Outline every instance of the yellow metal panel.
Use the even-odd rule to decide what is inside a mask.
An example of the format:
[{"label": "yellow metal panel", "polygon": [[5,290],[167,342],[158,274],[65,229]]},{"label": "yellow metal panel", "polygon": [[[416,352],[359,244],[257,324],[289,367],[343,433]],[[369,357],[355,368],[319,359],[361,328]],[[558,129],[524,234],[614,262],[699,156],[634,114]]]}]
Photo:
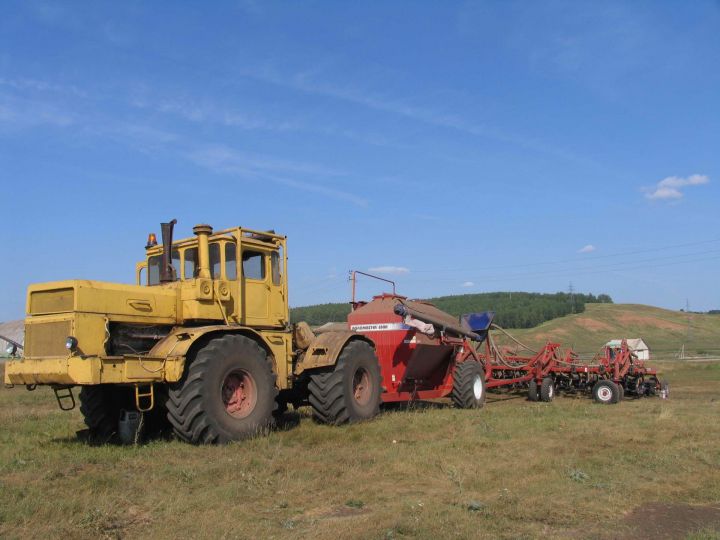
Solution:
[{"label": "yellow metal panel", "polygon": [[11,360],[6,363],[4,383],[20,385],[29,384],[47,384],[80,385],[143,383],[160,382],[175,382],[181,377],[185,359],[176,357],[166,359],[148,358],[108,358],[68,356],[54,358]]},{"label": "yellow metal panel", "polygon": [[74,289],[69,287],[47,290],[36,290],[32,286],[28,293],[28,314],[43,314],[65,312],[73,311],[74,306]]},{"label": "yellow metal panel", "polygon": [[72,334],[72,320],[68,317],[60,320],[41,320],[37,321],[31,320],[26,321],[25,328],[25,342],[24,355],[27,357],[47,357],[67,355],[68,353],[65,346],[66,338]]},{"label": "yellow metal panel", "polygon": [[112,314],[117,317],[125,315],[140,318],[152,318],[154,323],[172,323],[177,321],[176,304],[176,290],[173,286],[166,287],[162,286],[148,287],[133,285],[128,285],[91,281],[78,281],[76,287],[76,310],[82,312],[105,314]]}]

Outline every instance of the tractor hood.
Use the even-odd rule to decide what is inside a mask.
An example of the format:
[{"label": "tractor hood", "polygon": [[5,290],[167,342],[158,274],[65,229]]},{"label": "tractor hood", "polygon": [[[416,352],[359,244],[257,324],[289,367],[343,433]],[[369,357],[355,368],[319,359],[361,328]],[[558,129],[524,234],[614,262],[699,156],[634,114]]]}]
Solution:
[{"label": "tractor hood", "polygon": [[84,280],[69,280],[31,285],[28,290],[27,305],[27,318],[64,313],[78,313],[101,314],[111,319],[119,318],[144,319],[157,323],[175,323],[177,314],[177,288],[174,283],[151,287]]}]

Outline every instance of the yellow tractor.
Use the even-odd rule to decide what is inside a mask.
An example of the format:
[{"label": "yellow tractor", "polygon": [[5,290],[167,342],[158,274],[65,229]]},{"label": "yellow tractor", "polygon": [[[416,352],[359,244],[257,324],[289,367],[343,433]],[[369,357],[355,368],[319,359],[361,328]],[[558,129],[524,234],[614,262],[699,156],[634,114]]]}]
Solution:
[{"label": "yellow tractor", "polygon": [[348,330],[314,335],[307,323],[289,323],[286,237],[267,231],[256,231],[238,227],[214,232],[208,224],[193,227],[195,237],[172,242],[174,221],[161,224],[162,240],[159,246],[153,233],[148,237],[145,259],[136,265],[136,286],[85,280],[71,280],[32,285],[28,288],[23,356],[6,362],[5,385],[52,386],[61,409],[75,408],[74,387],[79,386],[80,407],[92,441],[127,440],[127,431],[137,438],[140,429],[146,433],[172,430],[179,439],[194,443],[222,443],[245,438],[272,427],[274,417],[288,406],[311,405],[316,419],[332,425],[366,419],[378,414],[382,381],[372,341]]}]

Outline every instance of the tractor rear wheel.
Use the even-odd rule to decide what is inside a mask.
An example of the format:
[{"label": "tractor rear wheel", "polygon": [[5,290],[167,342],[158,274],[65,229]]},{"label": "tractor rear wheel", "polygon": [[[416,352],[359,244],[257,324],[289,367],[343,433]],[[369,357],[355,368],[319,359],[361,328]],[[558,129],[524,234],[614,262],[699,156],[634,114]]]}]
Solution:
[{"label": "tractor rear wheel", "polygon": [[532,379],[529,384],[528,391],[528,399],[533,402],[539,401],[539,394],[537,381],[534,379]]},{"label": "tractor rear wheel", "polygon": [[226,443],[247,438],[269,429],[273,422],[273,411],[277,408],[276,398],[277,394],[276,379],[266,353],[255,341],[243,335],[225,335],[210,340],[190,358],[182,379],[170,387],[167,405],[169,420],[177,437],[187,442],[198,444]]},{"label": "tractor rear wheel", "polygon": [[555,395],[554,380],[550,377],[545,377],[542,381],[540,392],[540,399],[544,402],[548,402],[552,401]]},{"label": "tractor rear wheel", "polygon": [[619,402],[619,390],[617,385],[612,381],[605,379],[597,382],[593,387],[592,392],[594,400],[598,403],[605,404],[613,404]]},{"label": "tractor rear wheel", "polygon": [[485,382],[484,371],[481,364],[473,360],[467,360],[456,365],[453,376],[453,386],[451,397],[453,402],[456,407],[466,409],[474,409],[481,408],[484,404],[486,396],[486,386]]},{"label": "tractor rear wheel", "polygon": [[355,340],[348,343],[342,351],[332,371],[326,371],[311,374],[308,386],[310,404],[316,421],[333,425],[338,425],[348,422],[352,423],[369,419],[377,415],[379,411],[382,379],[377,358],[371,345],[365,341]]}]

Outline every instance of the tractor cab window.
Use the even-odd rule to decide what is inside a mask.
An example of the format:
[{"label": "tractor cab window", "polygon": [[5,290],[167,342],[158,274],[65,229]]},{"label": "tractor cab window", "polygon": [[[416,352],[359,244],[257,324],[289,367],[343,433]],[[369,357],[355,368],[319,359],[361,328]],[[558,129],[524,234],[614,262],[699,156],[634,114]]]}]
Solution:
[{"label": "tractor cab window", "polygon": [[184,255],[184,267],[183,280],[189,280],[194,278],[198,264],[197,248],[190,248],[185,250]]},{"label": "tractor cab window", "polygon": [[221,277],[221,268],[220,245],[217,243],[211,243],[209,246],[209,255],[210,273],[212,278],[215,279],[215,278],[220,279]]},{"label": "tractor cab window", "polygon": [[[160,284],[160,270],[162,262],[162,255],[157,255],[149,258],[148,261],[148,285],[152,286]],[[180,278],[180,254],[178,250],[172,250],[171,261],[175,274],[176,278]]]},{"label": "tractor cab window", "polygon": [[148,259],[148,285],[156,285],[160,283],[160,276],[161,256],[153,256]]},{"label": "tractor cab window", "polygon": [[[190,280],[197,277],[199,264],[197,247],[189,248],[184,251],[184,265],[183,280]],[[212,278],[220,278],[221,272],[220,245],[216,242],[209,245],[209,257],[210,273]]]},{"label": "tractor cab window", "polygon": [[225,245],[225,273],[226,279],[231,280],[237,280],[237,268],[236,251],[236,247],[235,243],[231,242],[227,242]]},{"label": "tractor cab window", "polygon": [[262,253],[251,251],[244,251],[242,257],[242,267],[243,275],[244,279],[265,280],[265,268],[264,257]]},{"label": "tractor cab window", "polygon": [[273,285],[280,285],[282,276],[282,259],[281,252],[282,248],[279,248],[278,251],[273,251],[271,255],[271,263],[272,279]]}]

